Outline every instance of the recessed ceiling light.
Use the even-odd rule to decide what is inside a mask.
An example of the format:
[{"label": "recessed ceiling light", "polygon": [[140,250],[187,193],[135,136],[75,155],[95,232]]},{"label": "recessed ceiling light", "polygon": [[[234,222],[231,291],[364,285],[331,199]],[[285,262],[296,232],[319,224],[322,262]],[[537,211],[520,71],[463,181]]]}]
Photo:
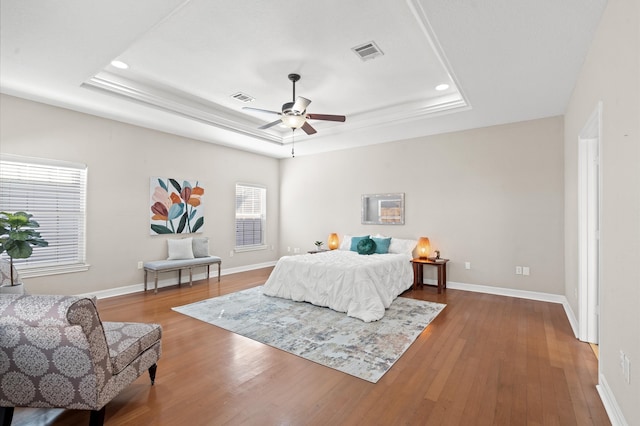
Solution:
[{"label": "recessed ceiling light", "polygon": [[112,62],[111,60],[111,65],[117,68],[122,69],[127,69],[130,67],[126,63],[119,60],[113,60]]},{"label": "recessed ceiling light", "polygon": [[449,85],[447,84],[440,84],[435,87],[435,89],[438,91],[443,91],[449,88]]}]

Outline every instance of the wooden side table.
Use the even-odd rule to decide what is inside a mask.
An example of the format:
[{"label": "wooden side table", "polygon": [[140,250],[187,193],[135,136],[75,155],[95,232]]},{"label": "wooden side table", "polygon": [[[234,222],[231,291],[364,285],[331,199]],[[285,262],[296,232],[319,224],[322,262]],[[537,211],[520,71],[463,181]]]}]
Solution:
[{"label": "wooden side table", "polygon": [[446,289],[446,265],[450,259],[439,259],[436,261],[428,259],[415,258],[411,260],[413,265],[414,273],[414,277],[413,290],[417,289],[417,284],[423,285],[423,271],[424,265],[431,265],[437,267],[437,291],[439,295],[442,291],[442,289]]}]

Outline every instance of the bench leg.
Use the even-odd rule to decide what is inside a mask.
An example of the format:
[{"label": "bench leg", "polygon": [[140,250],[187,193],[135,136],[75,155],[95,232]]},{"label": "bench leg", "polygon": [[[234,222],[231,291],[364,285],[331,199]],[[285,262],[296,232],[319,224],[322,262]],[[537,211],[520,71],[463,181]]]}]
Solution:
[{"label": "bench leg", "polygon": [[144,290],[146,293],[147,289],[147,280],[148,272],[145,268],[144,275]]},{"label": "bench leg", "polygon": [[158,271],[155,271],[154,284],[154,294],[157,294],[158,290]]},{"label": "bench leg", "polygon": [[210,265],[208,265],[210,264],[206,265],[206,279],[208,280],[210,276]]},{"label": "bench leg", "polygon": [[192,287],[192,267],[189,267],[189,273],[190,287]]},{"label": "bench leg", "polygon": [[181,269],[179,269],[178,272],[178,285],[181,286]]},{"label": "bench leg", "polygon": [[221,270],[221,262],[219,262],[217,263],[218,269],[218,282],[220,282]]}]

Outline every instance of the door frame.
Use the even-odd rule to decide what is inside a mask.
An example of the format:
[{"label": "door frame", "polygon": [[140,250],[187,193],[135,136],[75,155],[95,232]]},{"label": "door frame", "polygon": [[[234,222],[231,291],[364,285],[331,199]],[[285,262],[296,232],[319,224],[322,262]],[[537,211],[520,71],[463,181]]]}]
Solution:
[{"label": "door frame", "polygon": [[601,271],[601,251],[600,236],[602,186],[601,156],[602,132],[602,102],[598,102],[597,106],[585,124],[578,137],[578,288],[579,320],[579,339],[583,341],[597,344],[599,340],[599,306]]}]

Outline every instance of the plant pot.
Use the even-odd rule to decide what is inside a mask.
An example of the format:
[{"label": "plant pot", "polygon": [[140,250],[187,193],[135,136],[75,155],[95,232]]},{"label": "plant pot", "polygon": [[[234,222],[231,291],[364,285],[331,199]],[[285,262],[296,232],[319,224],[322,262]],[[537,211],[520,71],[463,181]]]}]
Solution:
[{"label": "plant pot", "polygon": [[24,285],[22,283],[12,286],[4,286],[0,287],[0,294],[14,294],[21,295],[26,293],[25,290]]}]

